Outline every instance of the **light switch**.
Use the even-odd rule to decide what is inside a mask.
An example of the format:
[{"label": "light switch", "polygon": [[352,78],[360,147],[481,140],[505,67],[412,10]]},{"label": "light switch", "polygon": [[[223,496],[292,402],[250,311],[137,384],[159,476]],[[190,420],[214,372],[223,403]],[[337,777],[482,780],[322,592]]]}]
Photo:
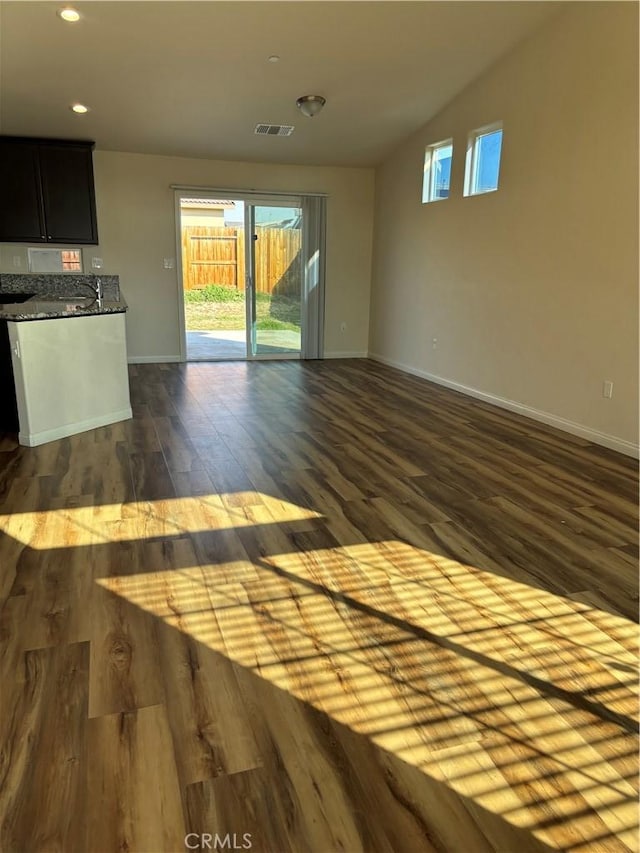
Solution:
[{"label": "light switch", "polygon": [[174,269],[175,265],[175,259],[173,258],[164,258],[163,261],[163,265],[165,269]]}]

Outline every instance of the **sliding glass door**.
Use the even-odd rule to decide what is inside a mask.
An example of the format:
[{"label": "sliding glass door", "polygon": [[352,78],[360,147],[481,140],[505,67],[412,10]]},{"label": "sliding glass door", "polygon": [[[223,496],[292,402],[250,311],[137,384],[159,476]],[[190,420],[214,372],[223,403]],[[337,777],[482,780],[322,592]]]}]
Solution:
[{"label": "sliding glass door", "polygon": [[301,347],[303,277],[302,246],[302,209],[298,206],[281,203],[257,204],[247,203],[246,208],[246,239],[247,351],[249,358],[265,358],[300,357]]},{"label": "sliding glass door", "polygon": [[209,191],[174,187],[176,194],[177,231],[182,298],[180,312],[183,335],[182,353],[186,360],[321,358],[324,320],[324,243],[325,199],[320,196],[297,196]]}]

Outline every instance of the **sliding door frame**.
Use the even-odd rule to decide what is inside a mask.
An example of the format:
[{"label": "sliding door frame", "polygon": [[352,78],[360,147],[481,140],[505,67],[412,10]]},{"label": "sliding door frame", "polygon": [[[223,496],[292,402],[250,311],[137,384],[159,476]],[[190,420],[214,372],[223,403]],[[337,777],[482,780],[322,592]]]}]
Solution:
[{"label": "sliding door frame", "polygon": [[[255,333],[252,320],[255,307],[254,287],[255,253],[254,239],[255,225],[253,213],[256,206],[295,207],[302,211],[303,219],[303,243],[306,232],[303,199],[309,197],[327,198],[324,193],[302,193],[298,194],[270,191],[239,190],[224,188],[193,187],[184,185],[171,185],[174,195],[175,226],[176,238],[176,269],[178,289],[178,318],[180,334],[180,362],[187,362],[187,347],[182,248],[181,203],[182,198],[229,199],[244,202],[245,256],[246,361],[271,360],[295,360],[303,357],[307,318],[307,306],[303,291],[305,283],[301,280],[301,350],[296,356],[286,352],[270,354],[253,354],[252,337]],[[324,315],[324,306],[322,304],[320,317],[322,322]]]},{"label": "sliding door frame", "polygon": [[245,268],[246,272],[245,285],[247,320],[246,331],[247,361],[298,360],[302,357],[302,349],[305,332],[305,313],[303,309],[303,293],[304,283],[301,276],[299,297],[300,305],[301,339],[300,348],[297,352],[287,351],[268,353],[256,353],[258,346],[256,323],[257,304],[256,259],[256,248],[257,236],[255,218],[255,208],[266,206],[271,207],[294,208],[302,212],[302,197],[290,196],[271,196],[266,194],[262,197],[255,196],[249,200],[244,200],[245,208]]}]

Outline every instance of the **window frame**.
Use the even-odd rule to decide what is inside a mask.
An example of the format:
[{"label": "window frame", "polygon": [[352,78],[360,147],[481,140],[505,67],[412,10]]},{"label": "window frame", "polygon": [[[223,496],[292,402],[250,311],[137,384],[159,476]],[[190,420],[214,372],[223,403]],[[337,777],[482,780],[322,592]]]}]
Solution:
[{"label": "window frame", "polygon": [[[500,120],[473,130],[468,134],[466,160],[465,164],[464,197],[468,197],[486,194],[497,191],[499,187],[500,171],[502,156],[502,143],[504,135],[504,131],[503,122]],[[473,188],[477,181],[478,157],[478,142],[482,137],[490,135],[498,131],[502,132],[501,141],[500,155],[498,163],[496,186],[492,188],[479,190]]]},{"label": "window frame", "polygon": [[[27,254],[29,272],[33,274],[81,274],[85,271],[81,246],[66,246],[61,248],[45,247],[38,247],[28,247]],[[72,261],[64,256],[73,253],[77,253],[77,261]],[[69,267],[64,264],[77,263],[78,267]]]},{"label": "window frame", "polygon": [[449,179],[448,193],[447,196],[438,196],[434,194],[435,171],[432,166],[433,166],[435,152],[442,148],[451,147],[451,160],[453,163],[454,143],[452,137],[427,145],[425,149],[423,171],[422,203],[425,204],[437,201],[442,201],[450,198],[451,184],[451,179]]}]

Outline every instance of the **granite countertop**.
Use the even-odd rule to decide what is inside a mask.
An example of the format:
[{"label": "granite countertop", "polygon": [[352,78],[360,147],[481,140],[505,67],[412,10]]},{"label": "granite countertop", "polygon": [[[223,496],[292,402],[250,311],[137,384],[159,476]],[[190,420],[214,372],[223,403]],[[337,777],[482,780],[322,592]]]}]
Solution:
[{"label": "granite countertop", "polygon": [[[118,275],[69,274],[18,274],[0,273],[0,320],[21,321],[55,319],[118,313],[127,311],[127,305],[121,294]],[[99,305],[94,292],[98,281],[102,284],[103,298]],[[17,295],[29,298],[21,302],[14,301]],[[3,302],[3,294],[11,297],[7,303]]]},{"label": "granite countertop", "polygon": [[99,306],[95,298],[82,296],[59,296],[43,294],[37,294],[24,302],[2,304],[2,294],[0,290],[0,320],[23,321],[69,318],[81,316],[89,316],[118,313],[124,313],[127,309],[127,304],[121,296],[118,300],[103,299]]}]

